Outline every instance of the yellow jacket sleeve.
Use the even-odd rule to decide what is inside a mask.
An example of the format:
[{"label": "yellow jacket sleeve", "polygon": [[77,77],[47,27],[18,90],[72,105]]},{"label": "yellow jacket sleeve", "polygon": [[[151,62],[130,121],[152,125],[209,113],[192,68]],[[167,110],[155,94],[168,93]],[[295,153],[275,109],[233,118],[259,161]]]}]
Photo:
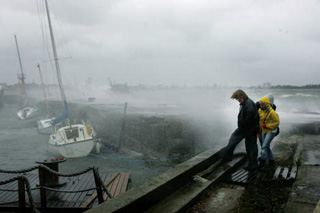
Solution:
[{"label": "yellow jacket sleeve", "polygon": [[271,132],[276,128],[278,127],[280,122],[278,114],[273,110],[272,109],[266,119],[265,124],[266,124],[265,131],[266,132]]}]

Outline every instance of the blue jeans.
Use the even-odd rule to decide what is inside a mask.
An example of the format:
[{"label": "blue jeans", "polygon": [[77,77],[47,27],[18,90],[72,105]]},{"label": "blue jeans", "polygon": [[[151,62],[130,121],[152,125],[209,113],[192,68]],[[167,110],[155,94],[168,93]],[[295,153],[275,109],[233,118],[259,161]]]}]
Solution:
[{"label": "blue jeans", "polygon": [[262,142],[261,153],[261,159],[264,160],[274,160],[274,157],[272,151],[271,152],[270,146],[271,142],[275,136],[275,133],[271,133],[273,132],[269,133],[261,133]]}]

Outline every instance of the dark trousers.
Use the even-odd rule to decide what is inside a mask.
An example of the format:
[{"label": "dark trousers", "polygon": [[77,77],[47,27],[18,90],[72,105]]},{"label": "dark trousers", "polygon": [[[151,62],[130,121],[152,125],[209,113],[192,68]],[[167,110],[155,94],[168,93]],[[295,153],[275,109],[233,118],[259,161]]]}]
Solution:
[{"label": "dark trousers", "polygon": [[222,157],[223,160],[228,161],[232,160],[235,148],[244,138],[245,140],[245,144],[248,160],[248,165],[249,169],[256,169],[258,166],[257,158],[258,154],[257,139],[257,135],[254,131],[250,132],[245,132],[238,129],[236,129],[232,134],[229,140],[229,142],[227,146],[221,151]]}]

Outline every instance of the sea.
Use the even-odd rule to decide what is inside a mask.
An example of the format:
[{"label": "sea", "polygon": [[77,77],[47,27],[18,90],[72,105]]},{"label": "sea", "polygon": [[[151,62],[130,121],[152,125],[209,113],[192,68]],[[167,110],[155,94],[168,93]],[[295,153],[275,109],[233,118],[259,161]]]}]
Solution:
[{"label": "sea", "polygon": [[[203,137],[201,151],[226,144],[229,136],[236,127],[236,121],[239,108],[239,102],[229,99],[235,88],[198,87],[200,88],[172,88],[136,89],[124,94],[118,93],[112,93],[109,89],[99,88],[95,91],[91,88],[88,93],[73,89],[66,90],[66,94],[70,101],[80,104],[89,104],[93,106],[102,108],[117,107],[122,111],[124,103],[128,104],[128,113],[153,116],[178,115],[193,120]],[[48,142],[49,136],[37,132],[37,118],[23,120],[19,120],[16,114],[18,105],[11,103],[3,103],[0,113],[0,169],[7,170],[23,170],[37,165],[36,161],[41,161],[52,158],[48,148]],[[257,101],[266,94],[270,93],[274,95],[278,113],[280,118],[281,135],[298,134],[297,130],[304,126],[309,128],[310,124],[315,124],[314,133],[319,134],[318,124],[320,120],[320,89],[281,89],[259,88],[243,88],[252,100]],[[164,164],[152,163],[143,160],[139,153],[120,153],[102,146],[102,152],[98,155],[90,155],[86,157],[68,159],[59,165],[59,171],[65,173],[79,172],[89,167],[98,167],[100,172],[130,172],[131,182],[133,187],[175,166],[176,162]],[[40,102],[42,98],[41,89],[27,93]],[[96,97],[94,102],[88,102],[88,97]],[[10,91],[5,93],[10,96]]]}]

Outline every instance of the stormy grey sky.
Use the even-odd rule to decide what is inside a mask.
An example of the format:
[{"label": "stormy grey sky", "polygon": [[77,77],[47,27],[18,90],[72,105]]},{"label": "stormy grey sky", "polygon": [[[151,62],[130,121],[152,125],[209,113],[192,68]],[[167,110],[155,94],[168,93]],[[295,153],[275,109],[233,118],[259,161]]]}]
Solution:
[{"label": "stormy grey sky", "polygon": [[[202,85],[260,85],[264,83],[301,85],[310,84],[319,84],[320,70],[320,0],[314,0],[185,0],[48,0],[57,48],[58,56],[67,59],[59,60],[64,84],[84,84],[89,77],[97,84],[106,84],[109,78],[116,83],[156,85],[185,85],[189,86]],[[44,7],[44,0],[1,0],[0,15],[0,83],[12,84],[18,81],[16,75],[20,70],[14,38],[15,33],[18,39],[23,67],[29,83],[33,81],[41,83],[37,66],[39,62],[43,70],[46,82],[57,83],[47,51],[52,53]]]}]

